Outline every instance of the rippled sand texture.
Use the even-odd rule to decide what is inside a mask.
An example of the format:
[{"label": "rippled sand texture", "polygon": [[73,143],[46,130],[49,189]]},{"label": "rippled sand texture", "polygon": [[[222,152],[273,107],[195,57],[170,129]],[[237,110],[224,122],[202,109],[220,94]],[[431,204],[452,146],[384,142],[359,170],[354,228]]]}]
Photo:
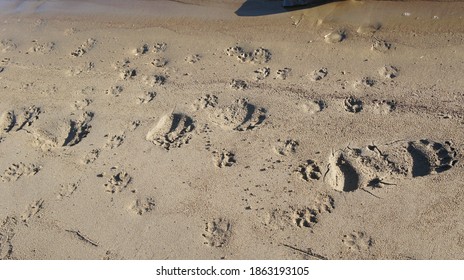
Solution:
[{"label": "rippled sand texture", "polygon": [[0,42],[0,259],[457,259],[464,258],[463,184],[464,63],[464,3],[338,2],[289,12],[280,7],[280,1],[174,1],[140,1],[129,10],[127,2],[53,1],[1,1]]}]

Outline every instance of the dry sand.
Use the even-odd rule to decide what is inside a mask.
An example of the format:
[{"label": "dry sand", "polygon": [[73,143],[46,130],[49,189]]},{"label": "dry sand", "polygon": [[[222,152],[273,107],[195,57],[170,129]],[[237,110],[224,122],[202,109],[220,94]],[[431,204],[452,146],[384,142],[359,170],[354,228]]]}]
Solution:
[{"label": "dry sand", "polygon": [[283,12],[278,1],[242,3],[244,1],[139,1],[130,10],[126,1],[99,1],[2,1],[0,35],[0,259],[315,259],[464,259],[464,187],[463,183],[464,105],[464,3],[337,2],[308,9]]}]

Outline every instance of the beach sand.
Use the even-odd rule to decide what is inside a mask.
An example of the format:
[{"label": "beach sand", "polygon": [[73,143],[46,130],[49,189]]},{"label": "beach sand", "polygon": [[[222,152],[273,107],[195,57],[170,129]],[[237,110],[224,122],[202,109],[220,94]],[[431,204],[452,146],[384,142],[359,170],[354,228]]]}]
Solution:
[{"label": "beach sand", "polygon": [[282,10],[279,1],[129,1],[7,1],[0,3],[0,259],[440,259],[464,259],[464,196],[462,151],[464,147],[464,3],[422,2],[337,2],[291,11]]}]

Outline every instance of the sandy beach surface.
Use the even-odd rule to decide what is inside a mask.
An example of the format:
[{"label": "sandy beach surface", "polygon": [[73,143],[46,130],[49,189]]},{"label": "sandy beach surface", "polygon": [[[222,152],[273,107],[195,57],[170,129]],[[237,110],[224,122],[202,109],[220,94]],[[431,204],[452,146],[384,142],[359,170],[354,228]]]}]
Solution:
[{"label": "sandy beach surface", "polygon": [[0,259],[460,259],[464,258],[464,193],[462,152],[464,148],[464,2],[337,2],[288,11],[280,7],[281,1],[70,1],[7,1],[0,1]]}]

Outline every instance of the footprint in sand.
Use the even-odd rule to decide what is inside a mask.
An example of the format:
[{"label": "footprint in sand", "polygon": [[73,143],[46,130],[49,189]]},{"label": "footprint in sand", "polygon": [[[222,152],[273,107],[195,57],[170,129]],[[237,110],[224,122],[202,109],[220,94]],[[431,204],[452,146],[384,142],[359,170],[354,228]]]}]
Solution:
[{"label": "footprint in sand", "polygon": [[184,114],[180,113],[173,113],[162,116],[158,122],[148,132],[146,136],[146,140],[151,142],[168,150],[172,148],[177,148],[189,142],[192,136],[191,132],[195,129],[194,121],[188,116]]},{"label": "footprint in sand", "polygon": [[152,197],[148,197],[141,199],[137,199],[133,201],[129,208],[132,211],[137,214],[141,216],[145,214],[153,211],[155,207],[155,201]]},{"label": "footprint in sand", "polygon": [[0,116],[0,133],[4,132],[8,133],[14,131],[19,131],[32,125],[39,117],[42,112],[40,107],[30,106],[31,107],[21,109],[16,112],[13,110],[5,112]]},{"label": "footprint in sand", "polygon": [[118,97],[123,91],[123,87],[120,85],[114,85],[116,86],[111,86],[109,89],[105,91],[106,95],[110,95],[116,97]]},{"label": "footprint in sand", "polygon": [[185,58],[185,61],[188,63],[193,64],[199,62],[201,60],[201,56],[198,54],[193,54],[195,55],[190,55]]},{"label": "footprint in sand", "polygon": [[317,180],[321,179],[322,175],[320,167],[312,160],[307,160],[306,162],[298,167],[297,172],[300,176],[302,180],[307,181]]},{"label": "footprint in sand", "polygon": [[78,110],[82,110],[89,106],[93,101],[93,100],[85,98],[86,99],[79,100],[74,102],[73,107],[74,109]]},{"label": "footprint in sand", "polygon": [[228,151],[224,151],[220,152],[214,151],[213,153],[215,154],[214,161],[216,166],[220,168],[233,166],[236,162],[235,153]]},{"label": "footprint in sand", "polygon": [[163,42],[157,42],[159,43],[155,43],[153,47],[153,51],[154,53],[158,53],[165,52],[167,48],[167,43]]},{"label": "footprint in sand", "polygon": [[210,117],[213,122],[225,129],[235,130],[240,131],[252,130],[256,128],[262,124],[266,117],[266,110],[263,108],[259,108],[252,104],[247,101],[249,100],[242,98],[237,100],[231,105],[217,108],[211,113]]},{"label": "footprint in sand", "polygon": [[95,68],[95,64],[92,62],[84,62],[84,63],[73,65],[70,69],[66,70],[65,74],[68,76],[72,77],[80,75],[84,73],[89,73]]},{"label": "footprint in sand", "polygon": [[375,114],[379,114],[384,115],[392,112],[396,110],[397,105],[396,101],[392,100],[373,100],[371,105],[369,109]]},{"label": "footprint in sand", "polygon": [[20,217],[23,222],[27,224],[28,221],[35,216],[43,209],[44,205],[44,200],[42,199],[40,199],[28,205],[25,210],[21,215]]},{"label": "footprint in sand", "polygon": [[153,66],[161,68],[162,67],[166,66],[168,62],[168,60],[164,58],[155,58],[151,63]]},{"label": "footprint in sand", "polygon": [[271,52],[268,50],[260,47],[250,52],[245,51],[242,47],[236,46],[235,47],[231,47],[226,49],[225,52],[228,56],[236,57],[239,61],[244,62],[249,62],[259,64],[266,63],[270,61],[272,56]]},{"label": "footprint in sand", "polygon": [[36,40],[33,40],[34,45],[26,52],[26,54],[31,53],[48,54],[52,52],[55,48],[56,44],[53,42],[40,43]]},{"label": "footprint in sand", "polygon": [[279,139],[277,140],[278,144],[275,147],[275,151],[279,154],[285,156],[296,153],[296,150],[299,145],[299,142],[295,140],[291,139],[288,139],[284,141],[282,141]]},{"label": "footprint in sand", "polygon": [[343,236],[342,243],[352,252],[357,253],[361,253],[366,252],[372,247],[374,243],[371,237],[369,237],[366,233],[357,231],[352,232]]},{"label": "footprint in sand", "polygon": [[101,151],[100,149],[93,149],[84,157],[82,161],[84,164],[88,164],[92,163],[96,161],[100,155]]},{"label": "footprint in sand", "polygon": [[318,222],[319,216],[323,212],[319,212],[318,209],[322,207],[316,203],[314,203],[317,208],[305,207],[297,207],[291,206],[287,209],[275,209],[267,213],[267,214],[264,220],[264,225],[274,229],[284,230],[291,226],[303,229],[310,229]]},{"label": "footprint in sand", "polygon": [[157,93],[154,91],[149,91],[144,94],[144,95],[137,97],[137,104],[146,104],[150,102],[156,97]]},{"label": "footprint in sand", "polygon": [[293,211],[291,219],[293,224],[300,228],[310,228],[312,227],[318,222],[317,215],[316,211],[312,209],[308,208],[304,208]]},{"label": "footprint in sand", "polygon": [[290,74],[292,70],[291,68],[286,68],[288,67],[281,69],[277,70],[276,75],[276,79],[286,80]]},{"label": "footprint in sand", "polygon": [[87,53],[95,46],[97,42],[95,39],[91,38],[89,38],[80,46],[75,50],[71,52],[71,55],[75,57],[80,57]]},{"label": "footprint in sand", "polygon": [[14,228],[15,228],[17,224],[17,220],[13,217],[8,216],[1,222],[0,227],[0,260],[7,260],[12,259],[13,251],[13,247],[12,240],[15,234]]},{"label": "footprint in sand", "polygon": [[207,94],[204,96],[199,97],[195,102],[194,102],[192,106],[194,110],[198,111],[199,110],[210,108],[214,108],[217,106],[218,102],[218,97],[215,95]]},{"label": "footprint in sand", "polygon": [[149,52],[149,48],[148,44],[144,44],[139,47],[138,47],[133,50],[133,54],[136,56],[139,56],[145,54]]},{"label": "footprint in sand", "polygon": [[231,223],[223,218],[213,219],[211,222],[206,223],[205,231],[202,235],[206,241],[203,243],[211,247],[223,247],[227,245],[231,236]]},{"label": "footprint in sand", "polygon": [[360,188],[370,187],[371,189],[380,188],[390,185],[395,185],[395,181],[399,179],[419,177],[441,173],[451,169],[457,162],[457,153],[451,142],[447,141],[443,143],[436,142],[426,139],[416,141],[397,141],[392,143],[380,145],[369,145],[363,148],[346,148],[335,152],[329,157],[328,169],[324,176],[324,180],[333,188],[338,191],[346,192],[355,191]]},{"label": "footprint in sand", "polygon": [[350,96],[344,100],[344,105],[345,111],[352,113],[358,113],[362,111],[363,109],[363,102],[359,99],[356,98],[352,96]]},{"label": "footprint in sand", "polygon": [[325,78],[328,74],[328,72],[327,68],[321,68],[317,70],[310,74],[310,79],[313,81],[319,81]]},{"label": "footprint in sand", "polygon": [[338,30],[331,32],[324,36],[324,40],[326,43],[330,43],[332,44],[341,42],[346,39],[347,36],[346,31],[342,30]]},{"label": "footprint in sand", "polygon": [[392,48],[392,44],[388,42],[383,40],[375,39],[371,46],[371,50],[374,51],[380,52],[384,53],[388,51]]},{"label": "footprint in sand", "polygon": [[256,81],[263,80],[269,76],[271,71],[269,67],[262,67],[264,68],[260,68],[254,71],[254,78]]},{"label": "footprint in sand", "polygon": [[72,183],[61,185],[60,184],[60,189],[57,195],[57,199],[60,200],[61,200],[64,198],[68,198],[76,191],[79,186],[79,182],[75,182],[77,183]]},{"label": "footprint in sand", "polygon": [[327,213],[332,213],[332,212],[335,208],[335,202],[332,196],[328,195],[330,194],[320,192],[316,194],[312,207],[316,212],[320,214]]},{"label": "footprint in sand", "polygon": [[49,150],[56,147],[61,146],[72,146],[76,145],[82,141],[90,132],[91,127],[90,123],[93,118],[93,112],[84,112],[76,119],[71,119],[58,124],[56,126],[50,127],[46,129],[35,129],[31,132],[35,139],[34,144],[39,147],[43,150]]},{"label": "footprint in sand", "polygon": [[230,87],[235,90],[243,90],[248,88],[248,83],[243,80],[237,79],[233,79],[229,84]]},{"label": "footprint in sand", "polygon": [[305,101],[300,104],[299,104],[303,112],[311,114],[319,113],[320,112],[327,108],[327,104],[325,101],[321,100],[307,100],[309,101]]},{"label": "footprint in sand", "polygon": [[113,169],[114,174],[108,179],[107,183],[104,184],[105,190],[107,192],[112,194],[119,193],[126,189],[132,180],[132,178],[127,172],[123,171],[119,171],[118,172],[116,168]]},{"label": "footprint in sand", "polygon": [[386,79],[393,79],[397,77],[399,72],[399,71],[395,66],[387,65],[385,66],[380,68],[378,71],[381,77],[385,78]]},{"label": "footprint in sand", "polygon": [[0,41],[0,48],[1,52],[6,53],[4,52],[9,52],[13,51],[17,49],[17,45],[13,40],[9,39],[5,39]]},{"label": "footprint in sand", "polygon": [[23,176],[31,176],[36,174],[40,171],[42,167],[38,165],[34,164],[25,164],[21,162],[13,164],[12,163],[4,173],[0,177],[3,182],[12,182],[16,181],[22,177]]},{"label": "footprint in sand", "polygon": [[122,145],[123,144],[126,137],[124,133],[119,134],[113,135],[108,136],[107,142],[106,143],[104,147],[106,149],[114,149]]},{"label": "footprint in sand", "polygon": [[364,77],[360,80],[356,81],[353,83],[353,87],[356,89],[368,88],[372,87],[376,84],[376,80],[370,77]]}]

